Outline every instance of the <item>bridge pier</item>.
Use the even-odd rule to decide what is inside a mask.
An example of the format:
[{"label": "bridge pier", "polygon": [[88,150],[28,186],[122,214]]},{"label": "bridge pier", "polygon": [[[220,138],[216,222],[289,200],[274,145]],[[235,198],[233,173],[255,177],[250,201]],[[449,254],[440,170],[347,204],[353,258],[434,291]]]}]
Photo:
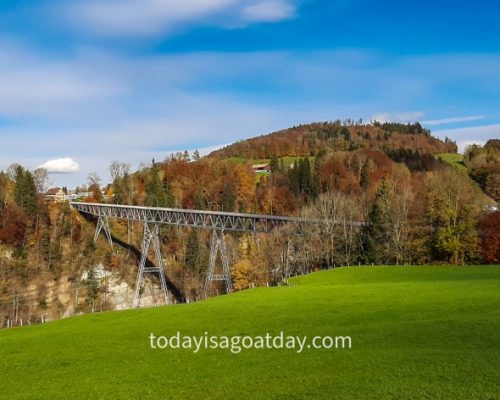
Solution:
[{"label": "bridge pier", "polygon": [[107,217],[103,216],[99,216],[94,237],[94,243],[97,242],[98,237],[102,229],[102,231],[104,231],[106,237],[112,249],[113,245],[111,233]]},{"label": "bridge pier", "polygon": [[[232,291],[232,282],[226,244],[223,230],[219,232],[214,228],[211,241],[211,249],[209,261],[209,265],[207,277],[204,290],[204,296],[208,297],[211,282],[216,281],[225,281],[226,290],[228,293]],[[215,274],[215,269],[216,261],[219,250],[221,254],[222,268],[222,274]]]},{"label": "bridge pier", "polygon": [[[165,299],[165,304],[169,304],[168,298],[168,294],[164,269],[163,256],[162,258],[161,251],[159,233],[159,223],[152,223],[144,222],[144,232],[141,255],[136,284],[134,299],[134,307],[139,307],[140,303],[140,289],[144,279],[144,273],[157,273],[159,277],[161,289]],[[146,266],[149,249],[152,244],[155,255],[157,266]]]}]

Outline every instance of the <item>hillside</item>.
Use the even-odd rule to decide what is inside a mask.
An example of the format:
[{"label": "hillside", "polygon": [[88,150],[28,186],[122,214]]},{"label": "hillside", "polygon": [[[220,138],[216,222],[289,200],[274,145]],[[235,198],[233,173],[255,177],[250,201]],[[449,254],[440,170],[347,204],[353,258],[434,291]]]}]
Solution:
[{"label": "hillside", "polygon": [[385,123],[376,122],[369,124],[349,120],[344,122],[339,121],[305,124],[241,141],[212,152],[209,156],[222,158],[237,157],[243,157],[249,159],[269,159],[273,157],[296,156],[304,157],[313,156],[320,152],[327,150],[342,151],[353,151],[361,149],[377,150],[388,153],[398,150],[406,150],[417,151],[424,154],[451,153],[456,153],[456,145],[450,140],[442,141],[432,136],[430,131],[422,127],[418,122],[413,124]]},{"label": "hillside", "polygon": [[[130,311],[95,314],[58,321],[39,326],[0,331],[0,375],[2,379],[1,398],[17,399],[58,398],[62,395],[72,399],[151,399],[166,398],[187,399],[268,398],[335,399],[367,398],[374,399],[402,398],[477,399],[496,398],[500,390],[500,347],[500,309],[500,267],[430,267],[352,267],[320,272],[292,279],[292,287],[254,289],[193,304]],[[186,349],[150,349],[149,335],[174,336],[178,330],[184,335],[252,335],[280,334],[312,337],[318,335],[351,336],[352,349],[305,349],[300,354],[293,350],[275,350],[253,349],[234,354],[227,350],[203,349],[196,354]]]},{"label": "hillside", "polygon": [[[279,229],[272,235],[227,234],[226,239],[235,289],[244,289],[256,284],[278,285],[287,276],[340,265],[367,264],[472,264],[500,262],[500,212],[493,212],[500,193],[499,152],[497,142],[493,141],[483,147],[474,147],[460,160],[454,142],[438,140],[419,124],[336,122],[305,125],[236,143],[206,157],[184,152],[148,164],[133,172],[123,160],[110,162],[113,181],[104,187],[100,186],[98,177],[91,176],[82,191],[91,195],[82,200],[154,207],[168,207],[281,215],[299,215],[329,222],[311,230],[307,240]],[[120,245],[112,249],[105,240],[93,241],[95,225],[70,209],[68,203],[48,200],[42,193],[47,177],[41,170],[30,171],[16,164],[0,172],[0,327],[33,323],[86,312],[130,307],[142,240],[143,225],[110,220],[112,233]],[[196,299],[202,297],[210,251],[211,231],[165,226],[161,230],[161,246],[168,279],[184,298]],[[141,287],[150,305],[157,303],[158,296],[146,287]],[[265,163],[264,171],[255,171],[253,163]],[[210,289],[213,294],[225,289],[215,285]],[[359,220],[367,223],[362,230]]]}]

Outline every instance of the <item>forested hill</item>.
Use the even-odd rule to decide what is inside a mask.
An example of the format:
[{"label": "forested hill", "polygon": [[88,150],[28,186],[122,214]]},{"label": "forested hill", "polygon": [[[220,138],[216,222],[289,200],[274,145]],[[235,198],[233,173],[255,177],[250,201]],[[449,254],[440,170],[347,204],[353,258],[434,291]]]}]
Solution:
[{"label": "forested hill", "polygon": [[402,150],[408,152],[418,152],[422,154],[457,153],[457,148],[455,143],[447,139],[444,142],[432,136],[429,130],[424,128],[417,122],[413,124],[387,123],[374,122],[370,124],[356,123],[349,120],[342,122],[337,120],[333,122],[314,123],[297,126],[235,143],[213,152],[208,156],[220,158],[241,157],[249,159],[269,159],[274,157],[293,156],[305,157],[315,155],[319,152],[328,149],[336,151],[352,151],[360,149],[368,149],[381,151],[389,155]]},{"label": "forested hill", "polygon": [[[498,142],[493,140],[482,146],[471,146],[464,155],[457,154],[455,142],[435,138],[419,124],[378,123],[366,124],[339,121],[299,126],[237,143],[204,157],[186,152],[172,155],[160,162],[153,161],[134,172],[126,162],[110,160],[111,183],[103,187],[91,173],[81,201],[206,210],[218,210],[280,215],[300,215],[331,222],[312,232],[304,242],[299,236],[290,241],[285,230],[271,236],[226,236],[234,287],[241,290],[255,284],[278,283],[285,276],[321,268],[362,263],[407,264],[500,262],[500,212],[496,210],[495,201],[500,201],[500,153]],[[68,202],[49,198],[45,192],[47,174],[39,170],[31,171],[19,165],[11,165],[6,172],[0,170],[0,328],[101,309],[122,308],[131,302],[137,268],[136,252],[110,246],[103,238],[94,243],[95,226],[70,208]],[[167,276],[187,297],[194,299],[202,295],[210,254],[211,232],[207,230],[162,227],[161,249],[167,265]],[[143,227],[138,223],[110,220],[114,238],[141,249]],[[359,229],[355,221],[367,221],[366,228]],[[148,302],[154,305],[155,297],[151,292]],[[294,254],[292,262],[287,261],[289,250]]]}]

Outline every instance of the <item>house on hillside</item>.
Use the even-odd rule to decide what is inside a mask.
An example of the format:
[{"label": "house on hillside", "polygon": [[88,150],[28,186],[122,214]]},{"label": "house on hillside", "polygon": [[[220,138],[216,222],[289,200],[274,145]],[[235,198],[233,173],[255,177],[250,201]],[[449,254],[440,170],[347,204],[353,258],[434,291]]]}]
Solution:
[{"label": "house on hillside", "polygon": [[270,172],[271,168],[269,163],[265,163],[261,164],[256,164],[252,165],[252,167],[253,171],[257,173],[264,172]]},{"label": "house on hillside", "polygon": [[44,197],[46,201],[59,202],[63,202],[67,200],[66,194],[62,189],[58,187],[54,187],[47,190],[47,191],[44,195]]}]

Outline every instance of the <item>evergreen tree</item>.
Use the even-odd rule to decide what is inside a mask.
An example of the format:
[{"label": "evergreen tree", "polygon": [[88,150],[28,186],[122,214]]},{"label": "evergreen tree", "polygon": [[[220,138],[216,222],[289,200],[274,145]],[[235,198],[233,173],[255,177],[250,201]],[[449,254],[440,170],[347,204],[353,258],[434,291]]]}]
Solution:
[{"label": "evergreen tree", "polygon": [[272,157],[270,163],[270,168],[272,173],[277,172],[280,170],[279,161],[277,157]]},{"label": "evergreen tree", "polygon": [[286,171],[285,164],[284,165],[284,160],[285,159],[281,158],[279,160],[279,170],[283,172]]},{"label": "evergreen tree", "polygon": [[312,194],[315,198],[319,194],[321,190],[320,185],[320,179],[321,159],[317,156],[314,161],[311,182],[311,188]]},{"label": "evergreen tree", "polygon": [[345,141],[348,142],[351,140],[351,134],[348,128],[347,127],[343,127],[341,130],[341,134]]},{"label": "evergreen tree", "polygon": [[166,198],[163,185],[158,172],[156,168],[152,168],[149,175],[149,178],[146,185],[146,192],[145,205],[152,207],[164,207],[166,204]]},{"label": "evergreen tree", "polygon": [[205,208],[205,206],[203,196],[200,190],[197,190],[195,194],[194,203],[195,209],[200,210],[206,209]]},{"label": "evergreen tree", "polygon": [[96,273],[93,267],[87,271],[87,276],[84,282],[85,285],[87,290],[87,301],[92,303],[97,299],[99,291],[100,283],[96,275]]},{"label": "evergreen tree", "polygon": [[299,172],[299,161],[295,161],[288,170],[288,176],[290,184],[290,189],[296,194],[300,193]]},{"label": "evergreen tree", "polygon": [[309,159],[310,158],[305,157],[307,158],[303,159],[302,168],[303,169],[302,174],[303,183],[302,184],[302,190],[303,192],[308,194],[312,194],[312,182],[311,165]]},{"label": "evergreen tree", "polygon": [[197,229],[191,228],[187,241],[186,248],[186,259],[185,257],[186,265],[192,270],[196,269],[199,253],[200,248]]},{"label": "evergreen tree", "polygon": [[37,205],[38,201],[37,190],[33,176],[29,171],[18,165],[15,171],[15,185],[14,198],[16,203],[25,210],[26,213],[31,217],[35,217],[38,209]]},{"label": "evergreen tree", "polygon": [[237,195],[236,194],[236,185],[232,179],[228,179],[223,183],[222,200],[221,198],[223,211],[233,212],[236,208]]},{"label": "evergreen tree", "polygon": [[175,207],[175,199],[171,184],[168,182],[164,184],[164,189],[165,207],[171,208]]},{"label": "evergreen tree", "polygon": [[362,168],[361,170],[360,183],[361,186],[365,191],[369,188],[370,184],[370,176],[369,172],[368,163],[365,163]]}]

